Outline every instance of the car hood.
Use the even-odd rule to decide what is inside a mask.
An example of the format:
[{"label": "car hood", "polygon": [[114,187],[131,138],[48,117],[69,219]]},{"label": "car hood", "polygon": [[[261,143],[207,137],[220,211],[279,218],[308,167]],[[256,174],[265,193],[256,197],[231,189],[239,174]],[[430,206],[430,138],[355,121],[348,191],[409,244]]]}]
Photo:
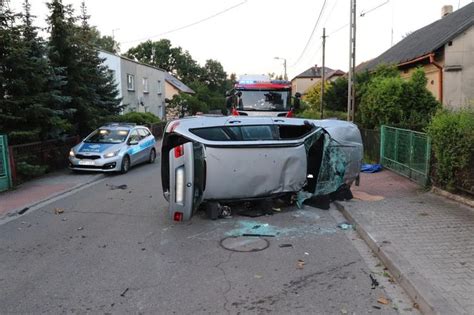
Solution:
[{"label": "car hood", "polygon": [[81,143],[75,148],[77,153],[95,153],[102,154],[115,151],[119,149],[123,143],[114,144],[108,143]]}]

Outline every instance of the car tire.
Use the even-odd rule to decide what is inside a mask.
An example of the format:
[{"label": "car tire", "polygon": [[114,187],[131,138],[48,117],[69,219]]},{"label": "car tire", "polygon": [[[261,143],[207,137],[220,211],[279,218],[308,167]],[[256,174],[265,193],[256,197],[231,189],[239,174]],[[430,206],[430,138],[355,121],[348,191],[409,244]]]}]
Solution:
[{"label": "car tire", "polygon": [[125,155],[122,160],[120,173],[124,174],[128,172],[130,168],[130,157],[127,155]]},{"label": "car tire", "polygon": [[156,153],[155,149],[152,149],[150,152],[149,158],[148,162],[151,164],[155,162],[156,158]]}]

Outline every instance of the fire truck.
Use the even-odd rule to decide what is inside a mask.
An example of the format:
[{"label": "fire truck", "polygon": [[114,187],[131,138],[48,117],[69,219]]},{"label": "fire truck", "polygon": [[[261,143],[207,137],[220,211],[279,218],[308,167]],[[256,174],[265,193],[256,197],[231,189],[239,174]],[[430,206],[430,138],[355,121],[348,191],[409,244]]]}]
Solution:
[{"label": "fire truck", "polygon": [[240,77],[235,84],[233,89],[227,93],[226,102],[226,106],[229,114],[233,115],[256,116],[266,116],[293,117],[295,109],[299,109],[299,93],[292,99],[291,90],[291,82],[284,80],[271,80],[268,76],[262,75],[246,75]]}]

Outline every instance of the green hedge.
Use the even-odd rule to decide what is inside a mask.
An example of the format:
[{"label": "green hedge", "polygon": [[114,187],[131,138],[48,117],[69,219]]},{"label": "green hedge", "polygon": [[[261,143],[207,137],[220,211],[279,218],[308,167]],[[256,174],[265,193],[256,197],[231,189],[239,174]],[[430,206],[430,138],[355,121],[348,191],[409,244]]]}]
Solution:
[{"label": "green hedge", "polygon": [[472,174],[469,169],[472,167],[469,163],[473,160],[474,150],[474,108],[457,111],[440,110],[436,113],[427,129],[428,133],[432,139],[432,145],[435,158],[434,173],[434,180],[435,184],[452,191],[456,189],[456,186],[463,186],[463,180],[472,181],[472,178],[466,178],[466,174]]},{"label": "green hedge", "polygon": [[153,124],[161,122],[160,118],[157,116],[149,112],[130,112],[123,115],[110,116],[108,117],[106,122],[124,122],[135,123],[139,125],[149,124]]}]

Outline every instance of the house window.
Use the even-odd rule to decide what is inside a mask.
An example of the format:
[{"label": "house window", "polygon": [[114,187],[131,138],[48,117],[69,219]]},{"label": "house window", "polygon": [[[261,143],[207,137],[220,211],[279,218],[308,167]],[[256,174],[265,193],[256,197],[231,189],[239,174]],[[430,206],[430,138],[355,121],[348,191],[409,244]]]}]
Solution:
[{"label": "house window", "polygon": [[134,75],[130,74],[127,74],[127,89],[130,91],[134,91],[135,89],[135,84]]},{"label": "house window", "polygon": [[143,93],[149,93],[148,86],[148,78],[143,78]]},{"label": "house window", "polygon": [[157,83],[158,84],[157,89],[157,94],[162,94],[162,87],[161,80],[158,80]]}]

